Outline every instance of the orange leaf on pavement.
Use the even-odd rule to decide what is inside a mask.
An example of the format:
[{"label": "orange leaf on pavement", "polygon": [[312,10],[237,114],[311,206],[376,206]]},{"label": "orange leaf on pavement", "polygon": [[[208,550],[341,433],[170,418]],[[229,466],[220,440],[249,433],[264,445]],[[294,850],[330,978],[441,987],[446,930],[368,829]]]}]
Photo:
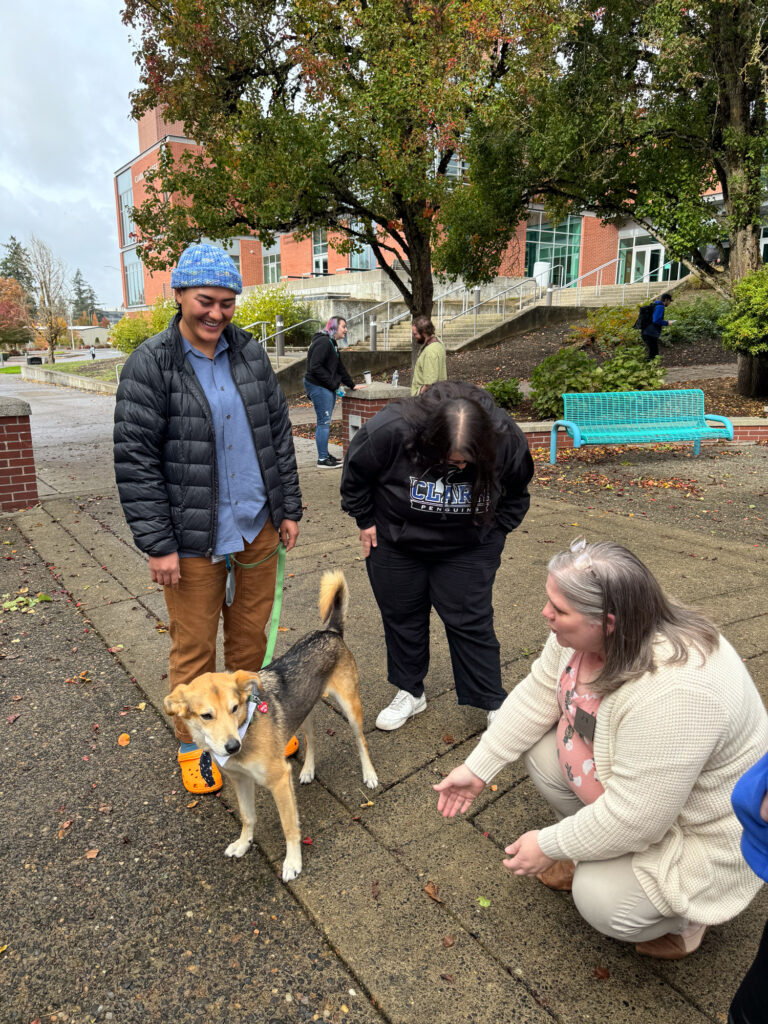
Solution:
[{"label": "orange leaf on pavement", "polygon": [[118,736],[117,744],[123,747],[129,745],[130,741],[130,735],[126,733],[123,733]]}]

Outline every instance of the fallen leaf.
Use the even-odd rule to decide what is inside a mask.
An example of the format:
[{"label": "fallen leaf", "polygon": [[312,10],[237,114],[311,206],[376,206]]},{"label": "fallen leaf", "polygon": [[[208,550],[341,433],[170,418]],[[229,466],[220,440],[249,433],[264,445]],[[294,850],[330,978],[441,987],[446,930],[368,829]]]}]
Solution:
[{"label": "fallen leaf", "polygon": [[87,851],[85,855],[86,859],[94,859],[98,856],[99,852],[98,848],[92,848]]},{"label": "fallen leaf", "polygon": [[199,801],[198,800],[194,800],[186,804],[187,808],[193,808],[198,805]]},{"label": "fallen leaf", "polygon": [[446,973],[441,973],[440,978],[450,984],[454,984],[454,975]]},{"label": "fallen leaf", "polygon": [[301,840],[302,844],[307,845],[312,845],[313,841],[311,837],[306,837]]},{"label": "fallen leaf", "polygon": [[604,980],[610,978],[610,973],[607,968],[601,966],[597,966],[594,971],[594,975],[596,978]]},{"label": "fallen leaf", "polygon": [[136,706],[138,710],[142,711],[146,709],[146,702],[142,701]]},{"label": "fallen leaf", "polygon": [[360,804],[360,807],[365,807],[374,806],[374,802],[370,800],[367,801]]},{"label": "fallen leaf", "polygon": [[0,954],[4,953],[7,949],[8,948],[7,944],[3,944],[5,945],[0,946]]},{"label": "fallen leaf", "polygon": [[109,647],[108,650],[111,653],[116,653],[123,650],[124,649],[124,645],[123,644],[119,644],[113,647]]},{"label": "fallen leaf", "polygon": [[445,734],[442,739],[444,743],[449,744],[453,744],[455,741],[453,736],[449,734]]},{"label": "fallen leaf", "polygon": [[101,803],[98,808],[100,813],[104,813],[106,814],[111,813],[112,808],[111,804]]},{"label": "fallen leaf", "polygon": [[443,937],[442,943],[445,948],[451,948],[455,943],[455,935],[447,935]]},{"label": "fallen leaf", "polygon": [[20,717],[20,713],[14,713],[7,716],[7,720],[8,724],[12,724]]},{"label": "fallen leaf", "polygon": [[484,908],[490,907],[491,901],[485,897],[477,897],[477,901],[480,906]]},{"label": "fallen leaf", "polygon": [[494,784],[490,786],[492,792],[496,792],[498,788],[499,787],[495,784]]},{"label": "fallen leaf", "polygon": [[129,745],[130,741],[130,735],[126,733],[119,734],[117,741],[118,745],[122,747]]},{"label": "fallen leaf", "polygon": [[380,890],[378,882],[374,881],[371,887],[372,895],[375,900],[378,900],[380,896]]},{"label": "fallen leaf", "polygon": [[439,894],[439,890],[437,884],[431,881],[430,881],[425,885],[424,890],[430,898],[437,902],[441,903],[443,902]]},{"label": "fallen leaf", "polygon": [[22,695],[16,695],[12,696],[11,700],[15,702],[23,699]]},{"label": "fallen leaf", "polygon": [[288,627],[278,627],[278,632],[285,632],[290,631]]}]

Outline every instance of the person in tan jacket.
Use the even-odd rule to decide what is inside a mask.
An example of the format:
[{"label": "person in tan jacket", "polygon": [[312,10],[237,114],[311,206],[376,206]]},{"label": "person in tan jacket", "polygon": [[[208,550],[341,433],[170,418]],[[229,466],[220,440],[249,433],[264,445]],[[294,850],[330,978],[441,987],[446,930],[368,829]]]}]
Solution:
[{"label": "person in tan jacket", "polygon": [[628,550],[612,542],[587,544],[582,538],[549,562],[544,615],[553,632],[527,677],[512,690],[472,754],[437,786],[439,812],[450,817],[463,811],[503,767],[522,756],[532,781],[561,819],[555,825],[526,832],[506,848],[505,867],[515,875],[533,876],[553,888],[571,890],[579,913],[601,933],[636,945],[637,952],[665,959],[678,959],[698,949],[707,926],[727,921],[746,907],[762,885],[740,855],[741,828],[729,801],[736,780],[761,757],[768,745],[768,714],[740,656],[707,618],[667,598],[646,566]]}]

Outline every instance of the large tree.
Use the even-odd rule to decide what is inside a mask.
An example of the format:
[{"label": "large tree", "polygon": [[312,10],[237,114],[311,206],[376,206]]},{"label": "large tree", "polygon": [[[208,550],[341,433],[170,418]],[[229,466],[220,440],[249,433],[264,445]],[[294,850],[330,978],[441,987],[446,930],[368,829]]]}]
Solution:
[{"label": "large tree", "polygon": [[51,362],[55,362],[55,347],[60,338],[66,334],[67,288],[68,271],[63,261],[53,253],[49,246],[33,235],[30,241],[28,253],[28,264],[32,274],[37,302],[36,320],[42,341],[50,350]]},{"label": "large tree", "polygon": [[25,301],[30,310],[34,312],[34,283],[29,264],[29,253],[13,235],[10,235],[8,243],[2,244],[7,253],[0,262],[0,277],[16,279],[25,294]]},{"label": "large tree", "polygon": [[79,268],[77,268],[71,284],[72,321],[81,324],[90,324],[98,310],[98,301],[94,290],[90,284],[86,281]]},{"label": "large tree", "polygon": [[[437,258],[439,267],[480,281],[494,274],[514,228],[532,199],[544,200],[553,218],[587,209],[610,221],[634,220],[665,246],[669,256],[683,261],[725,295],[733,283],[761,265],[760,239],[767,143],[766,82],[768,67],[768,2],[764,0],[687,0],[610,0],[603,6],[565,0],[562,9],[573,17],[553,34],[546,73],[505,79],[497,93],[498,104],[475,117],[468,146],[473,182],[443,212],[447,226]],[[722,193],[722,203],[712,202],[711,193]]]},{"label": "large tree", "polygon": [[278,232],[307,233],[321,226],[342,235],[341,251],[369,245],[413,313],[431,313],[433,294],[431,252],[441,208],[457,179],[453,173],[472,112],[491,101],[530,19],[545,10],[552,0],[527,0],[508,12],[505,0],[291,0],[279,4],[265,0],[127,0],[123,19],[141,34],[137,53],[142,85],[132,98],[136,117],[160,104],[169,118],[183,121],[187,135],[204,147],[200,154],[189,152],[175,164],[169,151],[161,153],[156,171],[146,176],[154,192],[133,214],[141,237],[142,260],[152,269],[168,266],[186,244],[203,234],[220,239],[255,230],[268,243]]},{"label": "large tree", "polygon": [[31,338],[32,332],[32,324],[27,303],[27,296],[20,282],[12,277],[0,277],[0,349],[5,350],[23,348]]}]

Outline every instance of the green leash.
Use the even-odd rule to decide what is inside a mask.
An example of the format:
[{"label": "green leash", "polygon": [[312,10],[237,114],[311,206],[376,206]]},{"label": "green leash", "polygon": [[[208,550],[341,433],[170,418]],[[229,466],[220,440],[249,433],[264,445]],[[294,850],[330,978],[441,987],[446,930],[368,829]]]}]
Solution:
[{"label": "green leash", "polygon": [[275,648],[281,612],[286,551],[284,544],[280,541],[271,553],[255,563],[243,563],[238,561],[234,555],[227,555],[225,559],[228,573],[226,589],[226,602],[228,606],[232,604],[235,593],[234,564],[244,569],[254,568],[268,561],[277,554],[278,558],[275,588],[269,635],[265,655],[261,667],[263,668],[271,662]]}]

